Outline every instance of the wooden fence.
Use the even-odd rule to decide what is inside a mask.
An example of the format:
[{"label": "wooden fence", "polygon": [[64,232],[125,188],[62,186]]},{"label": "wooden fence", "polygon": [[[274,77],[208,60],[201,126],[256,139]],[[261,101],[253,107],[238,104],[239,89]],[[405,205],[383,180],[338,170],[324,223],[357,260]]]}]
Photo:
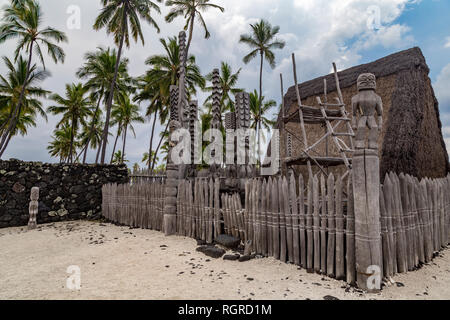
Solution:
[{"label": "wooden fence", "polygon": [[276,258],[284,262],[291,262],[306,269],[310,272],[316,272],[340,279],[345,279],[350,283],[355,283],[355,243],[353,205],[352,197],[344,200],[344,194],[351,194],[351,184],[344,186],[342,178],[335,179],[331,174],[327,180],[322,176],[314,176],[306,182],[300,174],[298,180],[293,176],[287,177],[271,178],[264,180],[257,179],[249,181],[246,186],[246,214],[248,240],[252,240],[254,250],[259,254]]},{"label": "wooden fence", "polygon": [[[196,179],[192,181],[187,180],[179,182],[177,201],[177,234],[203,240],[211,244],[217,236],[223,233],[235,236],[245,240],[244,233],[239,234],[238,230],[243,230],[243,219],[244,213],[238,194],[228,195],[224,194],[220,195],[220,181],[209,179]],[[241,216],[241,220],[236,219]]]},{"label": "wooden fence", "polygon": [[[345,184],[342,178],[330,175],[327,180],[320,174],[305,181],[301,175],[297,180],[292,176],[288,179],[283,177],[264,180],[256,179],[247,182],[245,204],[246,240],[252,240],[256,253],[266,256],[270,256],[285,262],[291,262],[308,270],[346,281],[352,285],[356,282],[355,217],[351,176]],[[381,232],[383,266],[379,266],[384,277],[390,278],[396,274],[414,270],[423,264],[431,261],[436,254],[450,243],[450,177],[435,180],[425,179],[421,181],[408,175],[397,175],[392,173],[387,175],[384,184],[380,186]]]},{"label": "wooden fence", "polygon": [[[220,194],[220,180],[207,179],[185,180],[179,182],[177,200],[177,234],[212,243],[219,234],[225,233],[239,238],[245,243],[251,241],[254,253],[293,263],[306,269],[354,284],[356,280],[355,216],[351,175],[346,179],[330,175],[327,179],[322,175],[317,175],[305,181],[301,175],[297,179],[293,175],[288,178],[282,177],[249,180],[246,184],[244,200],[239,194]],[[450,177],[434,180],[428,179],[420,180],[407,175],[388,174],[380,189],[381,233],[383,264],[382,275],[389,278],[396,274],[414,270],[422,264],[430,262],[438,251],[450,244]],[[131,226],[163,231],[164,182],[154,181],[150,183],[127,185],[104,185],[103,190],[103,214],[109,220]]]},{"label": "wooden fence", "polygon": [[388,174],[381,189],[380,198],[384,276],[389,277],[401,273],[414,270],[423,264],[431,261],[435,254],[447,246],[450,242],[450,177],[435,180],[425,179],[421,181],[408,175],[402,175]]},{"label": "wooden fence", "polygon": [[122,185],[112,184],[104,185],[102,191],[103,198],[102,203],[102,211],[105,218],[111,221],[128,226],[154,230],[159,231],[163,231],[163,215],[165,187],[164,183],[154,182],[152,183],[130,184],[120,184]]}]

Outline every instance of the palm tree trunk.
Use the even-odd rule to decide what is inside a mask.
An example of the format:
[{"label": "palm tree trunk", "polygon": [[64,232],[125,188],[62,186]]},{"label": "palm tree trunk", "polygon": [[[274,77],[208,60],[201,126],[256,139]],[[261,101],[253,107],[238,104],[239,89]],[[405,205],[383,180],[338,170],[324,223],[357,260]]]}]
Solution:
[{"label": "palm tree trunk", "polygon": [[74,135],[74,129],[75,125],[74,116],[72,116],[72,120],[71,137],[69,153],[69,159],[70,163],[73,163],[73,154],[72,156],[73,151]]},{"label": "palm tree trunk", "polygon": [[157,112],[155,109],[154,116],[154,120],[153,120],[151,136],[150,140],[149,155],[148,168],[149,172],[151,168],[152,152],[154,133],[156,122],[157,116]]},{"label": "palm tree trunk", "polygon": [[23,101],[30,71],[31,65],[33,46],[34,42],[32,41],[30,45],[29,51],[29,55],[27,64],[27,68],[23,86],[22,86],[19,98],[19,100],[15,108],[13,117],[11,120],[10,124],[7,129],[3,134],[2,138],[0,142],[0,159],[6,149],[5,146],[5,142],[11,134],[10,133],[14,131],[16,126],[18,117],[20,117],[20,114]]},{"label": "palm tree trunk", "polygon": [[189,36],[187,45],[186,50],[186,56],[187,58],[188,54],[192,40],[193,36],[194,23],[195,17],[195,10],[193,14],[191,14],[191,20],[189,28]]},{"label": "palm tree trunk", "polygon": [[263,67],[263,61],[264,55],[262,51],[260,54],[261,58],[260,69],[260,75],[259,94],[259,101],[258,120],[257,126],[258,142],[258,159],[261,166],[261,154],[260,156],[261,150],[260,132],[261,130],[261,120],[262,100],[262,87]]},{"label": "palm tree trunk", "polygon": [[127,28],[126,17],[127,19],[127,6],[125,2],[124,4],[122,22],[122,28],[120,38],[120,42],[115,69],[113,80],[111,84],[109,96],[107,101],[106,110],[107,110],[106,115],[105,125],[103,135],[103,142],[101,156],[101,164],[105,164],[105,159],[109,127],[111,110],[114,94],[115,85],[117,80],[119,67],[121,58],[124,41],[125,36],[124,35]]},{"label": "palm tree trunk", "polygon": [[119,123],[117,132],[114,145],[111,157],[111,159],[110,163],[112,164],[114,156],[114,155],[116,148],[119,136],[120,136],[120,125]]},{"label": "palm tree trunk", "polygon": [[89,144],[92,138],[94,131],[93,133],[95,126],[96,118],[100,105],[101,101],[103,97],[103,87],[101,90],[101,94],[98,101],[95,112],[93,116],[92,122],[90,130],[90,133],[87,140],[83,158],[83,164],[85,164],[86,163],[87,151],[89,148]]},{"label": "palm tree trunk", "polygon": [[97,151],[95,164],[98,164],[101,151],[102,147],[102,140],[99,141],[99,146]]},{"label": "palm tree trunk", "polygon": [[164,133],[161,138],[159,142],[158,146],[155,152],[155,154],[153,158],[151,172],[153,172],[156,163],[156,159],[160,148],[165,135],[168,129],[170,121],[168,121],[167,125],[166,125]]},{"label": "palm tree trunk", "polygon": [[4,145],[2,152],[3,153],[6,149],[9,144],[10,141],[12,137],[12,134],[9,134],[7,139]]},{"label": "palm tree trunk", "polygon": [[122,164],[124,163],[125,155],[126,142],[127,136],[127,131],[128,125],[125,126],[125,127],[123,139],[122,155],[122,159],[121,160]]}]

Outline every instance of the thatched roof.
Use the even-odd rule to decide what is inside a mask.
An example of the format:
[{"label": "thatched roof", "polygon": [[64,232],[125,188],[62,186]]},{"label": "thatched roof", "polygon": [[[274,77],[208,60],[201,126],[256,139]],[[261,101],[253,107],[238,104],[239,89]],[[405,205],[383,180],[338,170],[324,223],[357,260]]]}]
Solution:
[{"label": "thatched roof", "polygon": [[[409,70],[417,68],[422,68],[427,74],[429,70],[424,57],[420,48],[415,47],[385,57],[370,63],[360,65],[338,72],[340,87],[343,88],[349,87],[355,84],[358,76],[363,73],[374,73],[377,78],[383,77],[397,73],[403,70]],[[328,92],[336,91],[336,84],[334,74],[329,75],[316,78],[299,84],[299,90],[302,99],[309,97],[323,94],[324,89],[323,84],[323,78],[327,80]],[[291,86],[285,96],[285,103],[288,108],[291,104],[297,102],[295,86]]]}]

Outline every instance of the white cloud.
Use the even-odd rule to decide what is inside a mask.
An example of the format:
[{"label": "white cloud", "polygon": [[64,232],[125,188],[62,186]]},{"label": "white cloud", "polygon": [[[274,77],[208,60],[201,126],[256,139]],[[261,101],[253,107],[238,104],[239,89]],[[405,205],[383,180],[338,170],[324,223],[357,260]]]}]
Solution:
[{"label": "white cloud", "polygon": [[445,113],[450,113],[450,64],[447,64],[442,70],[437,77],[436,81],[433,84],[436,96],[439,102],[441,110]]},{"label": "white cloud", "polygon": [[448,37],[445,39],[445,43],[444,47],[446,48],[450,48],[450,37]]}]

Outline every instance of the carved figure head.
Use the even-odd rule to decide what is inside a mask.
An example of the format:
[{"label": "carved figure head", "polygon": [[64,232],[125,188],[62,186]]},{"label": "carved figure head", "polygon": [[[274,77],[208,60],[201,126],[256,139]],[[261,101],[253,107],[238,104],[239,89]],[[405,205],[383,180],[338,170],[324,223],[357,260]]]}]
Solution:
[{"label": "carved figure head", "polygon": [[365,90],[376,90],[376,78],[374,74],[370,73],[366,73],[359,75],[359,76],[357,80],[357,85],[358,91]]},{"label": "carved figure head", "polygon": [[37,187],[33,187],[31,190],[30,200],[31,199],[33,201],[37,201],[39,198],[39,188]]}]

